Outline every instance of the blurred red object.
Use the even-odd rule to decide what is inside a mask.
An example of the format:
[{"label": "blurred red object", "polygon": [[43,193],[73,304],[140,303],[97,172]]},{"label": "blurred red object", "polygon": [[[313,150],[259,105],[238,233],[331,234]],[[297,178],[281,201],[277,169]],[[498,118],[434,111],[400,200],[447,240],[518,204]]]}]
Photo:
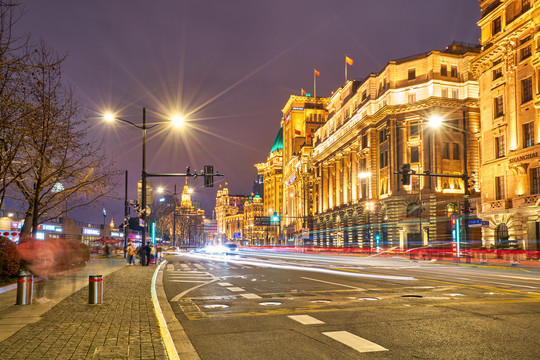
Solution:
[{"label": "blurred red object", "polygon": [[27,262],[29,270],[36,275],[43,277],[48,276],[63,271],[79,267],[85,264],[87,257],[85,254],[85,249],[86,245],[75,241],[56,239],[51,239],[47,240],[29,240],[23,243],[19,244],[18,249],[21,258]]}]

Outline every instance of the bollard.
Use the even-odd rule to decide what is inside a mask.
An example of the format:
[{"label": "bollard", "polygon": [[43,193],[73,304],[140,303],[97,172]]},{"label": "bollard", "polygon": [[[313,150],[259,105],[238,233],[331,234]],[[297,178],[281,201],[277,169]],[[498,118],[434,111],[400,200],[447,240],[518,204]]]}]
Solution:
[{"label": "bollard", "polygon": [[19,274],[17,281],[17,296],[16,305],[27,305],[32,304],[33,288],[33,276],[30,274]]},{"label": "bollard", "polygon": [[103,280],[102,275],[90,275],[89,278],[89,304],[102,304],[103,300]]}]

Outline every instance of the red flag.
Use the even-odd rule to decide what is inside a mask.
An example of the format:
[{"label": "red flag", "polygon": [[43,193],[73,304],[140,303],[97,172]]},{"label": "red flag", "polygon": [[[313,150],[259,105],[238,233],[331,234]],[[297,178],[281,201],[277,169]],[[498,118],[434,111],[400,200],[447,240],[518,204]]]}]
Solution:
[{"label": "red flag", "polygon": [[320,74],[320,72],[314,69],[314,72],[315,76],[319,76]]},{"label": "red flag", "polygon": [[300,131],[296,129],[294,131],[296,135],[301,135],[301,131]]},{"label": "red flag", "polygon": [[351,66],[353,65],[353,59],[352,59],[347,56],[346,57],[345,59],[347,64]]},{"label": "red flag", "polygon": [[306,95],[307,92],[303,89],[301,89],[301,95]]}]

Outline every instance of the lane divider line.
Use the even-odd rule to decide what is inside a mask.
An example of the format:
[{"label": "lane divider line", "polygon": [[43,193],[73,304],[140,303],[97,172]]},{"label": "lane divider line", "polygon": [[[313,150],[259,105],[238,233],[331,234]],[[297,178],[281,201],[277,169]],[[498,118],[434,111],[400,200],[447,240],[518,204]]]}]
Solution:
[{"label": "lane divider line", "polygon": [[359,352],[368,352],[387,351],[389,350],[377,344],[353,334],[346,331],[334,331],[330,332],[323,332],[322,334],[327,336],[350,347]]},{"label": "lane divider line", "polygon": [[241,296],[247,299],[261,299],[261,296],[257,295],[258,294],[249,293],[245,293],[243,294],[238,294]]}]

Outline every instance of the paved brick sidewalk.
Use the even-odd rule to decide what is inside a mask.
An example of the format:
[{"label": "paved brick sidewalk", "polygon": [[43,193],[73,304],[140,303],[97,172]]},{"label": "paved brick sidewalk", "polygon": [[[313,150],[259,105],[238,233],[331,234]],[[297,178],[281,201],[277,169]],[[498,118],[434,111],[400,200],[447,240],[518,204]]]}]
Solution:
[{"label": "paved brick sidewalk", "polygon": [[40,321],[27,325],[9,338],[0,343],[0,358],[5,359],[148,359],[167,359],[153,307],[150,290],[152,277],[155,267],[128,266],[104,277],[104,297],[102,305],[88,305],[88,287],[81,289],[59,303],[43,315]]}]

